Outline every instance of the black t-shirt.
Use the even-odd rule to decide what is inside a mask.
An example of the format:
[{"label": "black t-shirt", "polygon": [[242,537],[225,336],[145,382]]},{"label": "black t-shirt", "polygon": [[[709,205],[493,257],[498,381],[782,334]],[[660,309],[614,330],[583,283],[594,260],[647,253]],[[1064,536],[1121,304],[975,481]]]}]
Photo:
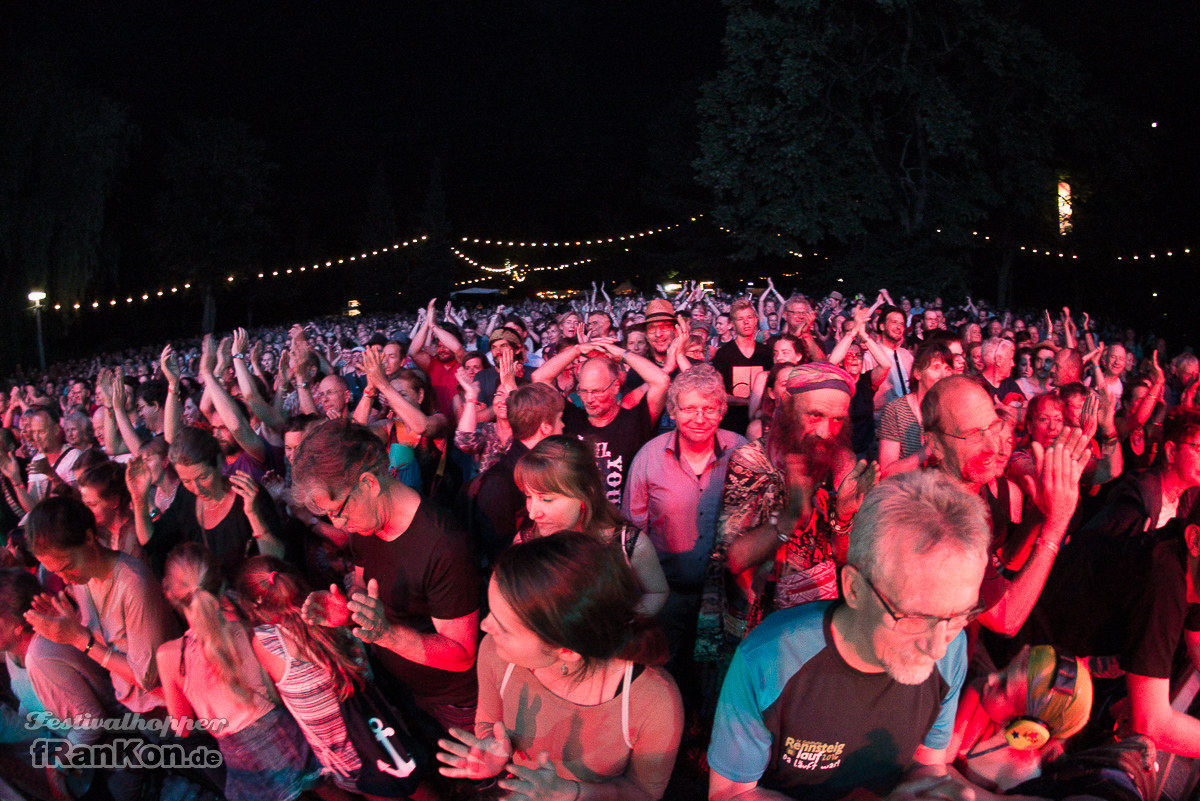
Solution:
[{"label": "black t-shirt", "polygon": [[857,379],[850,406],[850,414],[852,425],[852,446],[858,458],[867,458],[875,445],[874,400],[874,390],[870,373],[865,370]]},{"label": "black t-shirt", "polygon": [[[433,618],[450,621],[478,611],[481,593],[479,564],[466,535],[447,513],[423,498],[414,518],[403,534],[391,541],[385,541],[373,535],[351,534],[350,545],[354,563],[363,569],[363,583],[376,579],[389,622],[409,627],[423,634],[435,633]],[[374,654],[389,672],[408,686],[414,695],[430,703],[445,703],[467,706],[475,705],[477,687],[474,669],[454,672],[418,664],[377,646]]]},{"label": "black t-shirt", "polygon": [[[197,517],[195,496],[179,498],[181,494],[189,493],[182,486],[177,490],[176,503],[180,506],[181,540],[202,544],[211,552],[224,578],[231,583],[235,580],[245,560],[259,553],[250,521],[246,514],[242,497],[236,496],[229,512],[211,529],[203,529]],[[273,502],[266,491],[260,489],[254,501],[256,511],[264,521],[271,534],[280,540],[284,539],[283,526]]]},{"label": "black t-shirt", "polygon": [[1120,656],[1120,667],[1130,673],[1155,678],[1170,678],[1175,652],[1185,629],[1200,630],[1200,605],[1188,605],[1186,575],[1187,553],[1180,519],[1165,525],[1153,540],[1097,537],[1078,543],[1075,538],[1062,549],[1035,609],[1018,636],[1019,643],[1052,644],[1076,655]]},{"label": "black t-shirt", "polygon": [[1187,546],[1182,536],[1172,536],[1156,544],[1151,553],[1149,580],[1132,586],[1131,612],[1119,661],[1120,667],[1128,673],[1154,678],[1171,678],[1175,656],[1185,629],[1196,630],[1198,605],[1187,603]]},{"label": "black t-shirt", "polygon": [[608,500],[620,506],[625,478],[634,457],[640,448],[654,436],[654,428],[647,403],[644,399],[631,409],[621,408],[612,422],[602,428],[597,428],[590,423],[585,411],[569,403],[563,412],[564,430],[565,435],[579,437],[593,446],[596,459]]},{"label": "black t-shirt", "polygon": [[1006,406],[1016,405],[1023,406],[1028,400],[1017,382],[1010,377],[1005,377],[998,387],[994,387],[985,379],[979,382],[989,394],[995,403]]},{"label": "black t-shirt", "polygon": [[488,563],[493,563],[498,555],[511,544],[517,532],[526,522],[526,507],[524,494],[518,489],[514,477],[516,463],[530,450],[518,441],[514,441],[507,452],[475,480],[471,501],[474,505],[472,520],[476,522],[474,530]]},{"label": "black t-shirt", "polygon": [[[758,373],[771,369],[773,358],[770,346],[757,342],[750,357],[744,355],[735,340],[721,346],[713,356],[712,365],[720,374],[724,382],[727,394],[748,401],[754,378]],[[744,434],[749,423],[749,411],[747,405],[735,405],[731,403],[720,427],[739,433]]]}]

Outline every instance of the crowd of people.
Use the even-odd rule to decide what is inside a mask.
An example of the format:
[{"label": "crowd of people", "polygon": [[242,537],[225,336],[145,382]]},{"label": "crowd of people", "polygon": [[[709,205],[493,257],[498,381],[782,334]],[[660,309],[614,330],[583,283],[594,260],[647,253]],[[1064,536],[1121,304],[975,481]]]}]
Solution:
[{"label": "crowd of people", "polygon": [[[0,638],[11,698],[0,717],[0,789],[38,799],[145,797],[178,780],[231,800],[288,801],[310,792],[324,798],[709,799],[984,798],[992,794],[1151,800],[1156,750],[1200,758],[1200,722],[1176,696],[1200,654],[1200,359],[1071,312],[1026,314],[940,299],[783,295],[772,284],[729,294],[701,285],[610,297],[603,284],[566,302],[429,304],[412,316],[344,317],[167,344],[55,365],[45,376],[16,376],[0,399],[0,513],[6,538],[0,571]],[[127,771],[80,760],[49,764],[37,754],[91,754],[131,736],[139,749],[175,749],[190,762]]]}]

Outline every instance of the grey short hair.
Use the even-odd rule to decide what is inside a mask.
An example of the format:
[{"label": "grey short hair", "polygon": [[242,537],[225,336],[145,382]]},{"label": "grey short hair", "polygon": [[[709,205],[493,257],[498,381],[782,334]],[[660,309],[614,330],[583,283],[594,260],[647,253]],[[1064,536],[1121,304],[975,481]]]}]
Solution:
[{"label": "grey short hair", "polygon": [[[990,519],[985,503],[939,470],[918,470],[903,473],[882,482],[868,493],[853,520],[849,542],[848,561],[870,578],[879,576],[884,564],[898,564],[901,558],[924,554],[940,546],[951,545],[965,552],[977,551],[982,560],[986,558],[991,539]],[[895,549],[901,549],[902,556],[889,558]]]},{"label": "grey short hair", "polygon": [[984,363],[990,365],[995,365],[997,354],[1006,349],[1010,351],[1016,350],[1013,342],[1007,339],[1000,337],[993,337],[984,341],[981,346],[981,357]]},{"label": "grey short hair", "polygon": [[722,408],[722,417],[727,407],[727,396],[724,383],[719,372],[708,363],[699,363],[682,372],[671,382],[667,395],[667,407],[670,414],[676,416],[678,409],[678,400],[684,394],[690,391],[698,392],[704,397],[717,400]]}]

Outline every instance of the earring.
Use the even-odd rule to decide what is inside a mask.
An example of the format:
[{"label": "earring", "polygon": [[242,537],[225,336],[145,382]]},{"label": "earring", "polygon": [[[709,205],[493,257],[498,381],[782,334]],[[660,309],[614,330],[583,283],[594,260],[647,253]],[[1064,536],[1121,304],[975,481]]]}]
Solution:
[{"label": "earring", "polygon": [[560,666],[560,672],[562,676],[566,676],[568,673],[568,669],[567,665],[564,661]]}]

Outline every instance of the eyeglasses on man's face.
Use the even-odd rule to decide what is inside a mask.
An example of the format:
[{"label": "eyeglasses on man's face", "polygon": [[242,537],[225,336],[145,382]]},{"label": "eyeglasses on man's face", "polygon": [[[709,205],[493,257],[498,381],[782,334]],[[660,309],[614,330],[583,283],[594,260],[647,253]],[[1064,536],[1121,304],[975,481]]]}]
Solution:
[{"label": "eyeglasses on man's face", "polygon": [[350,488],[342,501],[334,512],[329,512],[309,502],[307,506],[312,513],[319,516],[327,516],[331,521],[336,520],[340,520],[344,522],[347,518],[346,511],[346,507],[361,483],[362,474]]},{"label": "eyeglasses on man's face", "polygon": [[1003,419],[997,418],[993,423],[986,427],[971,430],[961,434],[955,434],[941,429],[939,433],[952,438],[962,440],[972,445],[976,445],[983,441],[986,437],[999,437],[1005,425]]},{"label": "eyeglasses on man's face", "polygon": [[614,378],[602,388],[593,390],[581,388],[577,388],[576,393],[583,399],[593,398],[602,396],[611,389],[618,379]]},{"label": "eyeglasses on man's face", "polygon": [[945,623],[949,630],[956,631],[964,628],[986,610],[978,605],[964,612],[946,617],[908,614],[897,610],[893,604],[877,589],[864,572],[855,567],[855,570],[879,601],[885,612],[892,619],[892,628],[900,633],[908,635],[923,635],[933,630],[941,623]]}]

